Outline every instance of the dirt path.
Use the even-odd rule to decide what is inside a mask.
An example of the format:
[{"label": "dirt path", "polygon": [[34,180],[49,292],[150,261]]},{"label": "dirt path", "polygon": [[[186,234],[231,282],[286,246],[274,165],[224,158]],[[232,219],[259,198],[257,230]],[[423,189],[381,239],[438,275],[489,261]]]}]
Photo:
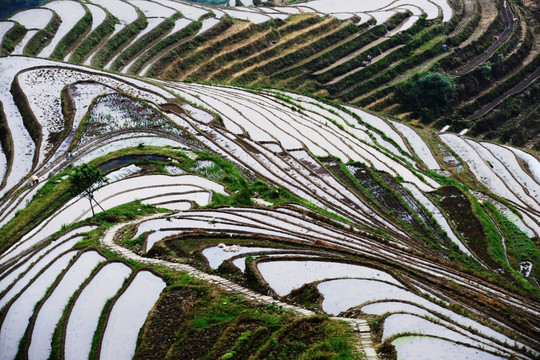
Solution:
[{"label": "dirt path", "polygon": [[464,3],[464,12],[463,17],[459,22],[455,29],[449,34],[449,38],[461,32],[464,27],[469,23],[473,17],[475,12],[476,2],[477,1],[471,0],[465,0]]},{"label": "dirt path", "polygon": [[[473,70],[479,65],[485,61],[489,59],[494,52],[496,50],[508,40],[515,28],[514,14],[509,3],[507,5],[502,7],[500,13],[505,23],[505,29],[496,39],[489,47],[486,51],[472,59],[461,67],[453,71],[450,75],[461,76]],[[506,4],[506,0],[503,0],[505,4]],[[507,28],[510,27],[510,30]]]},{"label": "dirt path", "polygon": [[[404,81],[409,78],[416,73],[425,71],[429,69],[434,63],[447,56],[447,53],[443,53],[431,58],[430,58],[422,63],[406,71],[400,75],[395,76],[392,80],[368,92],[357,97],[348,103],[354,104],[366,98],[383,89],[388,88],[399,83]],[[394,66],[400,62],[398,61],[395,63],[388,66],[390,67]]]},{"label": "dirt path", "polygon": [[348,55],[335,62],[329,66],[323,69],[317,71],[312,74],[317,75],[318,75],[326,72],[354,58],[365,51],[369,49],[374,48],[381,43],[387,40],[386,36],[382,36],[376,40],[351,53]]},{"label": "dirt path", "polygon": [[[328,86],[334,84],[340,81],[346,77],[355,73],[367,67],[368,66],[373,64],[387,56],[389,54],[403,47],[405,45],[399,45],[397,46],[389,49],[382,53],[380,53],[381,49],[377,49],[379,52],[379,54],[373,57],[371,62],[370,64],[362,65],[352,70],[337,77],[325,84],[323,85]],[[377,53],[374,48],[373,54],[375,55]]]},{"label": "dirt path", "polygon": [[521,91],[537,80],[540,76],[540,67],[537,70],[528,76],[528,77],[512,88],[489,103],[480,108],[480,109],[471,115],[467,117],[467,120],[475,120],[485,115],[500,103],[507,98]]},{"label": "dirt path", "polygon": [[[179,271],[186,272],[190,275],[198,279],[212,283],[231,293],[242,296],[250,300],[264,304],[273,304],[295,313],[300,316],[314,316],[315,312],[296,306],[279,301],[269,296],[260,294],[221,277],[205,273],[189,265],[180,263],[166,261],[159,259],[141,257],[133,252],[118,245],[114,242],[114,238],[117,232],[123,227],[129,224],[133,224],[164,216],[164,214],[157,214],[152,216],[141,219],[131,222],[118,224],[108,229],[101,241],[104,246],[126,258],[136,261],[143,264],[150,264],[164,266]],[[345,321],[349,323],[353,328],[358,340],[358,350],[365,352],[367,360],[378,360],[378,358],[371,339],[371,330],[366,320],[351,318],[346,318],[334,317],[333,319]]]}]

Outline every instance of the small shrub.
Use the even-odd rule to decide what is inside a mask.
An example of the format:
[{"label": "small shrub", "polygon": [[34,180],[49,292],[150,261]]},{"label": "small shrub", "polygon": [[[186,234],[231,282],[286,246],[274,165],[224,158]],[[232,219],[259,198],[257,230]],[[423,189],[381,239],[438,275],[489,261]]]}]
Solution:
[{"label": "small shrub", "polygon": [[396,100],[401,104],[404,109],[418,113],[422,118],[424,122],[428,122],[432,120],[443,113],[447,106],[450,98],[453,92],[453,86],[450,77],[440,73],[425,72],[416,74],[411,78],[398,86],[395,93]]}]

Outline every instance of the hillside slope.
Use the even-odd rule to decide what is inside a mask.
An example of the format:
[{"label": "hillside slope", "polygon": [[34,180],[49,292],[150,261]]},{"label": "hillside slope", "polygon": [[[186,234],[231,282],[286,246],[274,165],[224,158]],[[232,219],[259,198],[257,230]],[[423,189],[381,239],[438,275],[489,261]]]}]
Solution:
[{"label": "hillside slope", "polygon": [[[266,86],[316,94],[331,100],[349,103],[411,121],[434,122],[438,130],[448,124],[455,133],[470,128],[474,135],[530,148],[537,146],[538,120],[535,107],[529,105],[538,85],[539,24],[535,14],[536,4],[527,2],[457,0],[450,3],[420,1],[416,3],[388,2],[376,6],[343,2],[329,4],[324,0],[270,7],[271,3],[262,2],[259,7],[220,7],[167,0],[122,2],[123,1],[83,3],[86,16],[79,19],[66,18],[53,4],[42,6],[56,15],[30,10],[22,11],[0,24],[3,54],[25,54],[51,58],[132,74],[178,80],[206,81],[259,87]],[[415,107],[395,95],[402,92],[404,83],[414,74],[427,71],[447,74],[453,82],[454,91],[444,108]],[[75,1],[68,2],[73,11],[82,9]],[[68,26],[73,26],[73,31],[67,33]],[[33,23],[32,18],[44,19]],[[524,109],[517,115],[515,109]],[[322,15],[331,16],[323,21]]]},{"label": "hillside slope", "polygon": [[[449,127],[436,131],[413,118],[421,114],[402,113],[393,93],[414,72],[434,66],[450,73],[457,71],[454,85],[461,83],[461,92],[484,70],[478,70],[493,53],[504,52],[502,64],[516,58],[515,67],[491,67],[492,76],[501,71],[501,78],[483,82],[477,94],[501,93],[497,98],[506,109],[522,104],[522,114],[511,122],[535,124],[535,24],[526,20],[529,15],[517,3],[454,3],[454,12],[444,3],[384,4],[385,9],[325,8],[325,0],[282,7],[224,8],[161,0],[77,2],[72,0],[53,0],[40,8],[17,13],[11,20],[0,22],[0,358],[198,359],[309,358],[538,359],[540,346],[540,162],[534,152],[449,132]],[[490,126],[492,110],[474,120],[477,111],[485,112],[482,95],[472,104],[453,95],[456,114],[468,114],[468,121],[441,111],[435,126],[470,128],[475,135],[487,134],[479,126]],[[91,188],[91,197],[75,194],[71,188],[84,167],[101,170],[107,176]],[[373,108],[414,120],[410,123],[373,112]],[[505,98],[505,92],[518,85],[526,89],[513,98]],[[492,34],[511,21],[510,28],[491,43]],[[489,52],[473,53],[479,44],[489,44]],[[523,142],[538,136],[523,130]],[[318,97],[292,92],[301,90],[317,93]],[[510,48],[520,33],[524,41]],[[500,130],[511,125],[499,119]],[[441,41],[451,46],[443,53]],[[361,64],[372,53],[371,64]],[[332,10],[335,16],[318,16]]]}]

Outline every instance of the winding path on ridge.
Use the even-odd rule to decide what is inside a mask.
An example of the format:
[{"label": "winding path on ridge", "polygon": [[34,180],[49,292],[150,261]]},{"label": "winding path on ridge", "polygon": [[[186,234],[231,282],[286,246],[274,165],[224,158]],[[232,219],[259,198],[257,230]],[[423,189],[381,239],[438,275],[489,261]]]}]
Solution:
[{"label": "winding path on ridge", "polygon": [[468,116],[466,120],[475,120],[485,115],[486,114],[498,105],[504,100],[509,97],[520,92],[527,87],[536,81],[540,76],[540,68],[539,68],[526,78],[509,90],[499,96],[489,103],[483,106],[473,114]]},{"label": "winding path on ridge", "polygon": [[[465,64],[452,72],[451,75],[456,76],[461,76],[473,70],[483,62],[489,59],[491,55],[496,50],[503,44],[508,40],[512,33],[515,29],[514,13],[512,9],[507,0],[502,0],[505,5],[501,6],[500,15],[505,22],[505,29],[488,48],[485,52],[481,53]],[[510,25],[510,31],[507,30]]]},{"label": "winding path on ridge", "polygon": [[[221,277],[205,273],[189,265],[180,263],[171,262],[159,259],[142,257],[127,249],[115,243],[114,239],[117,232],[126,225],[134,224],[164,216],[163,212],[162,213],[139,219],[131,222],[118,224],[108,229],[101,239],[102,245],[128,259],[136,261],[143,264],[150,264],[168,267],[177,271],[187,272],[189,275],[201,280],[214,284],[231,293],[242,296],[252,301],[269,305],[273,304],[295,313],[300,316],[311,316],[316,314],[313,311],[279,301],[269,296],[260,294]],[[353,318],[349,318],[333,317],[333,319],[344,321],[348,323],[352,326],[358,341],[357,349],[365,353],[367,360],[378,360],[378,358],[371,339],[371,330],[366,320]]]}]

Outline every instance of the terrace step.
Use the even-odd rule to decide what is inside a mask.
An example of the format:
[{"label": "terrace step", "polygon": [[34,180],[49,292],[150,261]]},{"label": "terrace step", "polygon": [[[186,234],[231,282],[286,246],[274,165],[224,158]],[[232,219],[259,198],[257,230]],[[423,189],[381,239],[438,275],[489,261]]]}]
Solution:
[{"label": "terrace step", "polygon": [[114,238],[117,232],[126,225],[132,225],[159,217],[163,217],[163,214],[157,214],[146,218],[128,223],[117,224],[109,229],[103,236],[101,240],[102,244],[106,247],[129,259],[150,264],[154,264],[171,268],[180,271],[188,272],[191,275],[199,279],[212,282],[220,286],[227,291],[247,297],[257,302],[269,305],[274,304],[290,310],[302,316],[311,316],[315,314],[313,311],[278,301],[268,296],[259,294],[249,289],[238,285],[226,279],[205,273],[187,264],[175,263],[159,259],[149,258],[144,258],[122,247],[114,242]]},{"label": "terrace step", "polygon": [[[149,264],[154,264],[171,268],[180,271],[188,272],[193,277],[206,281],[210,281],[227,291],[243,296],[253,301],[262,303],[268,305],[278,306],[291,311],[301,316],[312,316],[316,314],[313,311],[279,301],[265,295],[258,294],[251,290],[238,285],[226,279],[216,276],[207,274],[186,264],[173,263],[168,261],[151,258],[142,258],[138,255],[116,244],[114,240],[116,233],[122,228],[128,225],[133,225],[156,218],[163,217],[163,213],[155,215],[127,223],[118,224],[108,229],[101,239],[103,245],[113,251],[118,253],[128,259]],[[377,355],[372,343],[369,326],[365,320],[358,319],[340,318],[333,319],[349,322],[359,334],[359,349],[363,351],[366,355],[368,360],[378,360]]]},{"label": "terrace step", "polygon": [[358,347],[359,350],[364,352],[368,360],[378,360],[377,352],[375,350],[373,346],[371,335],[371,330],[366,320],[353,318],[333,317],[331,318],[340,321],[344,321],[348,323],[353,326],[357,337],[359,346]]}]

